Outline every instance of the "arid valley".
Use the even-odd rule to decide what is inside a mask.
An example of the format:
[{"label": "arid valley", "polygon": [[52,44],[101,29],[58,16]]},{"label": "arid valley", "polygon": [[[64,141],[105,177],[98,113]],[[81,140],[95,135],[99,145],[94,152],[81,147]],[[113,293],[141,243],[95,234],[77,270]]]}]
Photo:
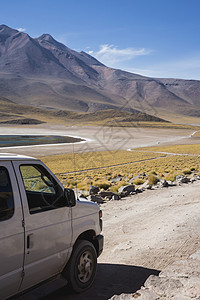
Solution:
[{"label": "arid valley", "polygon": [[[187,258],[196,251],[200,249],[200,223],[199,212],[200,204],[199,200],[200,186],[200,181],[172,187],[153,188],[142,193],[126,197],[118,201],[108,201],[100,205],[103,212],[103,233],[105,237],[105,244],[103,253],[98,260],[98,268],[95,283],[91,289],[80,295],[71,294],[65,282],[60,280],[35,290],[28,295],[20,297],[19,299],[67,299],[108,299],[116,294],[127,293],[135,293],[144,283],[151,274],[158,275],[160,271],[175,261]],[[40,133],[42,135],[68,135],[84,138],[85,142],[73,144],[48,145],[15,147],[7,149],[2,148],[1,152],[8,152],[30,155],[41,158],[47,155],[63,154],[72,152],[97,151],[114,151],[126,150],[139,147],[143,147],[180,145],[199,144],[200,140],[198,136],[193,135],[194,131],[190,129],[170,129],[140,128],[112,129],[104,127],[77,127],[37,125],[33,128],[20,126],[16,127],[2,126],[0,131],[7,135],[11,134],[28,135]]]}]

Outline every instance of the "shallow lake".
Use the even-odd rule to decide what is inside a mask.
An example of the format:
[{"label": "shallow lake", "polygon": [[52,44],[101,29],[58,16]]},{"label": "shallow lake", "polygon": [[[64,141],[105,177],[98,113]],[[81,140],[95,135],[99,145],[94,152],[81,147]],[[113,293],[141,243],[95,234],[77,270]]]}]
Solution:
[{"label": "shallow lake", "polygon": [[20,146],[35,145],[48,144],[67,143],[73,143],[83,141],[83,139],[66,136],[46,135],[0,135],[0,147],[5,147]]}]

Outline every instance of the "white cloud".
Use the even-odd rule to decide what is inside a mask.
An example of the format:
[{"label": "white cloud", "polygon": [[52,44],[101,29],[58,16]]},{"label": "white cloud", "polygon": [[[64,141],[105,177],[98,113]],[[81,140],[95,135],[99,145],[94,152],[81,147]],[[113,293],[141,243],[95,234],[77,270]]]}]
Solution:
[{"label": "white cloud", "polygon": [[114,45],[104,44],[105,45],[101,45],[99,51],[93,51],[91,50],[87,53],[91,54],[100,61],[105,64],[109,66],[117,67],[119,63],[131,60],[138,56],[147,55],[153,51],[143,48],[138,49],[129,47],[128,48],[120,49]]},{"label": "white cloud", "polygon": [[141,66],[141,68],[136,68],[131,66],[127,68],[126,66],[121,66],[121,69],[134,73],[149,77],[160,78],[172,78],[189,79],[193,79],[200,80],[200,56],[195,56],[197,57],[185,58],[185,59],[163,62],[159,62],[155,64],[150,63],[145,67]]},{"label": "white cloud", "polygon": [[25,32],[26,30],[26,28],[17,28],[17,30],[21,32]]}]

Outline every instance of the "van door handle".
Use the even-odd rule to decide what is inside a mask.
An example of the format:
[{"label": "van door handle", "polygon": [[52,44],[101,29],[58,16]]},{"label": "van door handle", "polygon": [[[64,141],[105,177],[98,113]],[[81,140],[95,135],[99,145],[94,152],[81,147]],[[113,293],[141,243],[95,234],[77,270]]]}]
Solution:
[{"label": "van door handle", "polygon": [[33,248],[33,234],[29,234],[27,237],[27,249],[29,249]]}]

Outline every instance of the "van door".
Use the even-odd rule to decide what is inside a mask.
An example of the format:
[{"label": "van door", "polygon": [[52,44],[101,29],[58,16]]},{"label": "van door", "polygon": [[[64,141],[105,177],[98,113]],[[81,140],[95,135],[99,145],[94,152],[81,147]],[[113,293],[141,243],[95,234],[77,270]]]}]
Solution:
[{"label": "van door", "polygon": [[11,162],[2,162],[1,160],[0,165],[0,295],[1,299],[14,295],[19,289],[23,274],[24,243],[24,237],[23,218],[21,202],[18,188],[13,168]]},{"label": "van door", "polygon": [[63,188],[53,174],[48,170],[39,162],[28,161],[26,162],[15,162],[15,170],[18,175],[20,188],[22,195],[24,206],[25,228],[25,261],[24,268],[25,274],[22,285],[22,290],[49,278],[61,272],[65,265],[71,250],[72,233],[71,224],[71,208],[67,207],[63,191]]}]

